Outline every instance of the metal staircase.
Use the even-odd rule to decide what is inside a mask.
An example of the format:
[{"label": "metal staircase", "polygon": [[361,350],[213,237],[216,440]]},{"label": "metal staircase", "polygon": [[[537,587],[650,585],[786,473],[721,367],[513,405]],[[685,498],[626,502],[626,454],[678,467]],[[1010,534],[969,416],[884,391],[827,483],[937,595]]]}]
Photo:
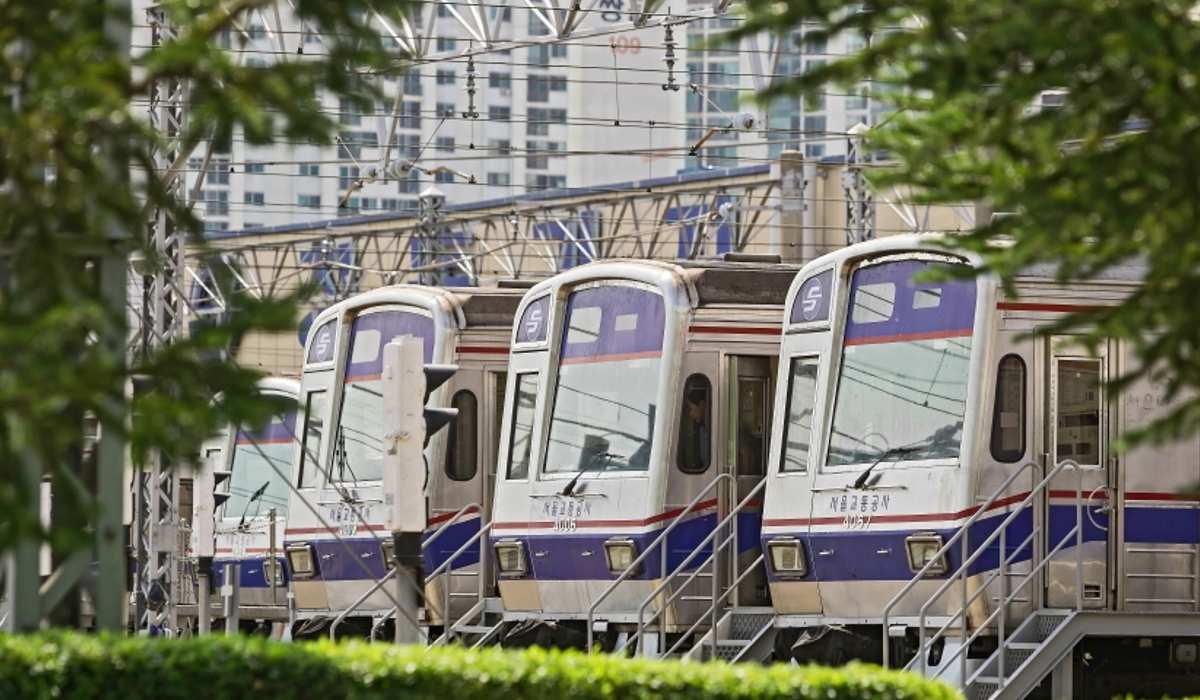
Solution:
[{"label": "metal staircase", "polygon": [[764,661],[772,653],[776,631],[774,627],[775,613],[772,607],[741,607],[728,609],[714,628],[705,633],[683,657],[691,660],[702,661],[717,659],[729,662],[752,661]]},{"label": "metal staircase", "polygon": [[433,641],[430,645],[441,645],[456,640],[469,647],[476,648],[495,642],[504,628],[504,610],[501,599],[496,597],[486,597],[481,599],[468,611],[453,622],[440,637]]},{"label": "metal staircase", "polygon": [[[904,668],[935,679],[940,678],[958,685],[970,700],[1025,697],[1070,654],[1079,638],[1073,621],[1084,612],[1082,555],[1084,512],[1083,472],[1086,468],[1069,459],[1054,465],[981,543],[968,543],[970,527],[1004,497],[1018,477],[1027,472],[1036,474],[1037,463],[1029,462],[1010,475],[910,581],[884,607],[884,664],[888,666],[890,649],[886,633],[891,629],[892,611],[958,546],[962,552],[959,565],[921,606],[916,622],[919,642],[915,656]],[[1075,522],[1047,552],[1046,524],[1038,514],[1045,513],[1052,480],[1064,471],[1074,471],[1078,478],[1075,493]],[[1045,607],[1043,576],[1048,563],[1072,543],[1076,576],[1074,606],[1063,609]],[[1030,532],[1018,545],[1009,548],[1006,530],[1026,509],[1034,512]],[[984,634],[996,636],[996,650],[982,662],[968,661],[968,649]],[[1034,610],[1010,633],[1010,606],[1023,600],[1032,601]],[[997,569],[972,574],[970,569],[993,545],[999,548]],[[1027,551],[1031,557],[1029,570],[1013,575],[1014,560]],[[948,615],[931,616],[931,610],[945,609],[947,593],[959,596]],[[989,610],[983,610],[983,596],[999,587],[999,594],[988,595]],[[937,645],[943,650],[934,664],[930,660]]]},{"label": "metal staircase", "polygon": [[[738,587],[765,561],[761,554],[742,570],[738,563],[739,551],[737,517],[762,495],[766,482],[761,481],[736,503],[704,538],[673,568],[668,571],[667,537],[683,519],[694,511],[699,503],[723,483],[727,486],[726,502],[733,502],[736,482],[729,474],[722,474],[714,478],[592,604],[587,616],[588,648],[593,649],[593,632],[599,607],[621,584],[640,570],[643,561],[654,551],[659,551],[661,577],[636,611],[637,628],[621,640],[614,652],[656,657],[719,658],[734,660],[766,658],[772,646],[774,611],[768,607],[740,608],[737,603]],[[697,615],[688,614],[691,624],[671,620],[685,604],[701,604],[705,606]],[[674,641],[668,645],[668,633],[674,634]]]}]

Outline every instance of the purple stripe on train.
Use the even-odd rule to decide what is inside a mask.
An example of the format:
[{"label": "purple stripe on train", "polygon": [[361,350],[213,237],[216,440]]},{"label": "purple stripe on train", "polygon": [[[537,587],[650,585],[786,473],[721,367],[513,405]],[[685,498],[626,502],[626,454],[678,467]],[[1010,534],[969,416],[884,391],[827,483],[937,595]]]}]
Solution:
[{"label": "purple stripe on train", "polygon": [[[263,555],[235,558],[214,558],[213,563],[213,590],[219,589],[225,582],[225,568],[227,564],[240,564],[238,579],[240,587],[244,589],[265,589],[270,587],[264,571],[264,566],[269,557]],[[290,577],[286,567],[284,557],[280,556],[276,558],[281,571],[277,588],[281,588],[280,597],[284,595]]]},{"label": "purple stripe on train", "polygon": [[[417,313],[401,311],[383,311],[358,316],[352,324],[349,354],[350,360],[346,366],[345,377],[349,379],[356,377],[381,375],[383,366],[383,347],[396,337],[406,335],[415,337],[424,341],[423,355],[425,364],[431,362],[434,350],[434,323],[432,318]],[[369,338],[377,333],[379,338]]]},{"label": "purple stripe on train", "polygon": [[[526,577],[543,581],[614,580],[619,575],[608,570],[603,543],[610,539],[632,540],[639,555],[652,545],[665,529],[666,525],[638,533],[588,532],[529,534],[519,532],[492,536],[491,542],[518,540],[524,542],[529,571]],[[668,573],[687,563],[684,570],[691,570],[705,563],[711,551],[711,541],[689,560],[692,554],[712,531],[717,522],[716,514],[706,514],[681,522],[666,538]],[[761,531],[761,512],[739,513],[736,519],[739,553],[758,549]],[[639,572],[630,578],[636,580],[654,580],[661,577],[662,554],[656,547],[644,561]]]},{"label": "purple stripe on train", "polygon": [[976,286],[974,280],[951,280],[939,282],[915,282],[914,277],[943,266],[933,262],[917,260],[902,260],[863,267],[854,272],[851,284],[850,308],[844,337],[848,345],[857,342],[884,342],[928,335],[935,337],[939,334],[969,334],[973,326],[976,297]]},{"label": "purple stripe on train", "polygon": [[570,295],[567,306],[560,358],[565,361],[603,361],[608,356],[624,356],[662,351],[665,326],[665,310],[662,296],[652,291],[630,286],[610,285],[579,290]]}]

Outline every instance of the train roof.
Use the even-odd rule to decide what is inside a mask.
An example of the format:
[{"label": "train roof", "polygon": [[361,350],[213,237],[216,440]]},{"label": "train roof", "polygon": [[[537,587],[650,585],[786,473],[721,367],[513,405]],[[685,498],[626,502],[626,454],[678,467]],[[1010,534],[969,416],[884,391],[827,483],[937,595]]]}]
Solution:
[{"label": "train roof", "polygon": [[511,327],[514,314],[524,294],[522,289],[496,287],[439,287],[420,285],[401,284],[381,287],[358,294],[333,304],[318,315],[315,324],[349,310],[366,306],[392,303],[413,305],[431,309],[441,308],[454,316],[461,327],[482,326]]},{"label": "train roof", "polygon": [[755,257],[746,255],[747,259],[735,260],[716,259],[667,261],[636,259],[614,259],[594,262],[573,268],[540,283],[527,294],[528,299],[539,297],[547,288],[606,279],[629,279],[660,283],[672,278],[679,284],[690,288],[698,305],[723,304],[767,304],[784,305],[789,288],[800,269],[799,265],[785,264],[773,261],[749,259]]}]

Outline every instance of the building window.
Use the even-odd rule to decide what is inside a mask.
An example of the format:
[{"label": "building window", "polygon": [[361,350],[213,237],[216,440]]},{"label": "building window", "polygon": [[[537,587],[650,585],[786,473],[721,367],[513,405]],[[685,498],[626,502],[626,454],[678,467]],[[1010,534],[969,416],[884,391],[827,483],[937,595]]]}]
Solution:
[{"label": "building window", "polygon": [[316,163],[301,163],[299,166],[299,174],[302,176],[319,176],[320,172],[320,166]]},{"label": "building window", "polygon": [[549,133],[549,119],[548,110],[537,108],[529,108],[527,115],[527,128],[526,133],[530,135],[547,136]]},{"label": "building window", "polygon": [[436,41],[436,50],[440,52],[447,52],[456,50],[456,39],[452,37],[438,37]]},{"label": "building window", "polygon": [[369,211],[379,209],[378,200],[374,198],[365,197],[360,199],[360,208],[364,211]]},{"label": "building window", "polygon": [[455,71],[447,69],[440,69],[436,71],[436,83],[439,85],[451,85],[455,84],[456,78]]},{"label": "building window", "polygon": [[209,220],[204,222],[204,230],[207,232],[218,232],[227,230],[229,222],[217,220]]},{"label": "building window", "polygon": [[244,172],[247,174],[261,174],[265,172],[265,164],[261,162],[247,161],[244,165]]},{"label": "building window", "polygon": [[455,149],[455,138],[451,136],[449,137],[437,137],[435,146],[437,151],[444,152],[453,152]]},{"label": "building window", "polygon": [[308,195],[302,194],[298,196],[298,205],[302,207],[311,208],[320,208],[321,204],[321,199],[320,195]]},{"label": "building window", "polygon": [[205,190],[203,195],[206,205],[205,210],[207,215],[228,215],[229,211],[229,193],[225,190],[216,191],[212,190]]},{"label": "building window", "polygon": [[531,9],[528,13],[528,20],[527,31],[530,36],[545,36],[550,34],[550,28],[539,18],[537,13]]},{"label": "building window", "polygon": [[543,45],[529,47],[529,62],[532,66],[539,67],[549,67],[550,63],[550,51],[548,46]]},{"label": "building window", "polygon": [[548,158],[545,154],[545,144],[531,141],[526,143],[526,158],[525,156],[526,167],[530,169],[544,169],[548,168]]},{"label": "building window", "polygon": [[229,185],[229,168],[230,170],[229,160],[225,159],[216,159],[211,162],[206,178],[206,183],[210,185]]},{"label": "building window", "polygon": [[488,110],[488,117],[490,121],[505,122],[509,122],[511,115],[511,111],[509,107],[505,106],[490,106]]},{"label": "building window", "polygon": [[489,148],[494,151],[498,155],[509,155],[511,152],[511,142],[508,140],[489,140]]},{"label": "building window", "polygon": [[401,194],[419,194],[420,188],[420,174],[414,170],[410,170],[406,177],[402,177],[398,182],[398,192]]},{"label": "building window", "polygon": [[528,76],[527,89],[527,102],[543,103],[549,101],[550,83],[550,77],[531,74]]},{"label": "building window", "polygon": [[339,168],[339,189],[346,190],[352,187],[360,175],[360,171],[359,167],[351,166],[344,166]]},{"label": "building window", "polygon": [[568,47],[566,44],[555,44],[551,46],[551,56],[554,58],[566,58]]},{"label": "building window", "polygon": [[399,210],[399,200],[395,198],[380,198],[380,208],[385,211],[395,211]]},{"label": "building window", "polygon": [[260,206],[263,206],[265,202],[265,197],[263,192],[252,192],[248,191],[244,193],[244,204]]},{"label": "building window", "polygon": [[410,70],[404,74],[403,81],[403,94],[410,96],[418,96],[422,94],[422,83],[420,70]]},{"label": "building window", "polygon": [[437,102],[436,105],[436,113],[439,118],[452,118],[455,114],[455,105],[452,103]]},{"label": "building window", "polygon": [[511,89],[511,73],[491,72],[488,77],[488,84],[490,88],[503,89]]},{"label": "building window", "polygon": [[399,124],[400,128],[413,129],[421,129],[421,103],[417,101],[405,101],[402,103],[401,114]]},{"label": "building window", "polygon": [[454,175],[452,172],[444,171],[439,171],[435,173],[435,182],[441,184],[448,184],[454,182]]},{"label": "building window", "polygon": [[356,126],[361,124],[361,110],[351,100],[344,99],[340,100],[339,119],[339,124]]},{"label": "building window", "polygon": [[511,177],[509,173],[488,172],[487,175],[487,184],[493,186],[509,186],[511,183]]}]

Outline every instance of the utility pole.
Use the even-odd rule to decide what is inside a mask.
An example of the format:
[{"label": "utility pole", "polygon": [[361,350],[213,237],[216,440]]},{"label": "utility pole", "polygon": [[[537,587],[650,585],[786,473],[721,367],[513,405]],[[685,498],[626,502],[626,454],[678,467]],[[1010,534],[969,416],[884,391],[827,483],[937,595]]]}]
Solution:
[{"label": "utility pole", "polygon": [[[180,592],[179,475],[164,454],[156,450],[150,452],[139,467],[136,481],[135,540],[137,561],[134,608],[136,628],[152,633],[160,632],[173,633],[178,627],[176,606]],[[184,245],[176,223],[165,209],[157,209],[150,220],[147,232],[147,247],[155,256],[151,268],[141,270],[143,286],[141,317],[141,352],[144,358],[182,336],[184,294],[182,282]],[[187,86],[182,80],[166,79],[151,85],[149,96],[149,122],[161,139],[154,155],[155,170],[147,177],[167,177],[166,188],[180,197],[184,192],[184,180],[173,167],[181,156]],[[173,38],[175,34],[163,7],[153,6],[146,10],[153,48]]]},{"label": "utility pole", "polygon": [[843,174],[843,187],[845,202],[845,229],[847,246],[874,238],[875,218],[873,196],[864,173],[864,136],[870,130],[867,125],[860,122],[849,129],[848,134],[845,167]]}]

